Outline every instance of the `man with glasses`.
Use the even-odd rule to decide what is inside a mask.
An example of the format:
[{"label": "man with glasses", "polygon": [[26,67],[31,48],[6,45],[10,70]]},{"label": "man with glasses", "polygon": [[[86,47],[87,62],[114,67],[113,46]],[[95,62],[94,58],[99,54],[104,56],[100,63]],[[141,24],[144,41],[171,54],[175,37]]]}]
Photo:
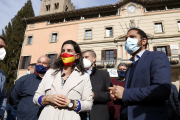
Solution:
[{"label": "man with glasses", "polygon": [[49,66],[50,59],[46,56],[42,55],[38,60],[35,67],[35,72],[32,74],[30,74],[23,76],[17,80],[17,81],[11,93],[11,95],[13,102],[13,106],[16,110],[17,108],[17,119],[20,120],[38,120],[38,118],[42,109],[43,108],[35,105],[34,106],[33,100],[34,94],[38,87],[40,82],[41,82],[42,78],[46,72],[48,70]]},{"label": "man with glasses", "polygon": [[[126,71],[128,67],[126,63],[120,63],[117,68],[117,72],[118,76],[116,79],[116,77],[112,78],[111,79],[113,85],[116,85],[124,87],[125,81],[125,79]],[[121,107],[122,106],[117,103],[119,102],[115,102],[111,101],[107,103],[108,108],[110,117],[110,120],[118,120],[119,116],[119,112]]]}]

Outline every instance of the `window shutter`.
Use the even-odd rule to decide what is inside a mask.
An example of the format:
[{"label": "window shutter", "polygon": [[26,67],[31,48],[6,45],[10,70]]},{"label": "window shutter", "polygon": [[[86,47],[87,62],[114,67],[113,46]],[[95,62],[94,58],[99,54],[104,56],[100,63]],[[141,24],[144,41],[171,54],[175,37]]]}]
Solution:
[{"label": "window shutter", "polygon": [[157,51],[157,46],[154,46],[153,49],[155,51]]},{"label": "window shutter", "polygon": [[114,60],[118,59],[117,58],[117,49],[112,50],[114,51]]},{"label": "window shutter", "polygon": [[23,58],[25,57],[21,56],[20,60],[20,64],[19,69],[22,69],[23,62]]},{"label": "window shutter", "polygon": [[59,54],[55,54],[55,60],[54,61],[58,60],[57,59],[57,55]]},{"label": "window shutter", "polygon": [[167,51],[167,56],[171,56],[171,52],[170,45],[168,45],[167,47],[166,45]]},{"label": "window shutter", "polygon": [[29,56],[29,60],[28,65],[29,67],[31,60],[31,56]]},{"label": "window shutter", "polygon": [[106,37],[109,37],[110,35],[110,30],[108,29],[106,29]]},{"label": "window shutter", "polygon": [[101,50],[101,60],[105,60],[105,50]]},{"label": "window shutter", "polygon": [[180,20],[178,23],[178,28],[180,32]]}]

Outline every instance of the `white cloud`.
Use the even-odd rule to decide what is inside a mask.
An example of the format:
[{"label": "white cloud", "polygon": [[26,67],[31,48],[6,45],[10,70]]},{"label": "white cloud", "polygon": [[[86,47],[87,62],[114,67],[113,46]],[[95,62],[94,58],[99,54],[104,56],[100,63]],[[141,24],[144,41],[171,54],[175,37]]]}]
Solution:
[{"label": "white cloud", "polygon": [[[0,14],[1,16],[0,21],[1,19],[0,26],[0,35],[2,31],[2,29],[6,28],[5,27],[17,13],[24,5],[27,1],[28,0],[0,0]],[[73,3],[75,7],[76,5],[76,9],[88,7],[103,5],[108,4],[113,4],[121,0],[71,0]],[[35,11],[35,16],[38,16],[40,11],[41,4],[41,0],[31,0],[33,5],[34,13]]]}]

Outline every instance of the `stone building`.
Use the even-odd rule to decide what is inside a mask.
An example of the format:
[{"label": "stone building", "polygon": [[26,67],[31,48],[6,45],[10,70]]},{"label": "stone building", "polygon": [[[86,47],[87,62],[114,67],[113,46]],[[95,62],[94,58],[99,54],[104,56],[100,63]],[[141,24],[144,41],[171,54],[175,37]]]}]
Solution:
[{"label": "stone building", "polygon": [[[175,63],[179,60],[180,49],[179,51],[180,43],[180,1],[174,0],[169,1],[165,0],[122,0],[114,4],[105,5],[79,9],[75,9],[73,5],[70,0],[43,0],[41,8],[40,15],[36,17],[28,18],[24,19],[28,24],[26,30],[26,34],[23,45],[22,49],[21,60],[19,66],[18,77],[19,77],[25,74],[27,70],[27,65],[30,63],[35,63],[39,56],[45,54],[49,56],[51,60],[51,67],[60,52],[61,45],[65,41],[71,39],[77,42],[80,46],[83,51],[88,49],[96,51],[97,56],[97,65],[102,64],[105,66],[108,64],[114,65],[114,68],[110,69],[116,69],[116,65],[121,62],[129,62],[128,60],[130,57],[124,49],[126,34],[129,28],[135,27],[139,28],[143,30],[147,33],[148,37],[148,50],[153,51],[162,51],[166,53],[171,63],[177,65],[172,65],[172,82],[178,86],[179,84],[180,65]],[[60,9],[56,11],[52,6],[55,7],[55,3],[59,3],[59,7]],[[51,5],[50,11],[47,11],[47,5]]]},{"label": "stone building", "polygon": [[54,13],[63,12],[74,10],[75,10],[75,6],[73,6],[73,2],[72,4],[71,0],[40,0],[42,1],[41,6],[40,12],[39,15],[45,15]]}]

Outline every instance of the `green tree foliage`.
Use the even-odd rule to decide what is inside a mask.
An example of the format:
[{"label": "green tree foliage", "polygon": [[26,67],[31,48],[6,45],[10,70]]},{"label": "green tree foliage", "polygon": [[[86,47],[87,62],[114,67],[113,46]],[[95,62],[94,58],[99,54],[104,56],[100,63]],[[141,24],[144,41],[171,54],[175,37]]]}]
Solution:
[{"label": "green tree foliage", "polygon": [[6,76],[6,90],[11,87],[12,87],[14,83],[14,79],[15,81],[17,76],[18,67],[21,51],[22,45],[25,38],[24,38],[26,27],[27,22],[22,20],[22,19],[32,17],[34,17],[34,11],[32,5],[31,0],[28,0],[23,7],[22,7],[11,21],[11,22],[8,23],[8,26],[5,27],[5,33],[3,29],[2,31],[2,35],[8,40],[8,43],[6,45],[6,51],[7,53],[5,59],[2,61],[0,61],[0,68],[5,72]]}]

